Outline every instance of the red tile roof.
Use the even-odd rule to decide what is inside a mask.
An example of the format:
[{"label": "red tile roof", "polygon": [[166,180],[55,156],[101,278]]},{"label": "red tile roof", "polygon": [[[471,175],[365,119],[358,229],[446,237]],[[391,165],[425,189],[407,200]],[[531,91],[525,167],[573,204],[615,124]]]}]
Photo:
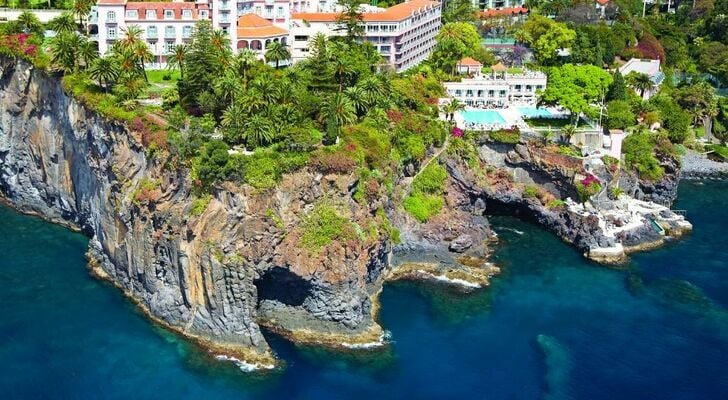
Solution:
[{"label": "red tile roof", "polygon": [[483,64],[478,61],[474,59],[469,57],[465,57],[458,62],[458,66],[478,66],[482,67]]},{"label": "red tile roof", "polygon": [[269,21],[255,14],[250,13],[240,16],[238,19],[237,35],[239,40],[251,38],[266,38],[276,36],[286,35],[288,31],[282,28],[275,26]]},{"label": "red tile roof", "polygon": [[[392,22],[405,20],[414,13],[425,8],[432,7],[440,3],[436,1],[424,0],[413,0],[390,7],[383,11],[379,12],[368,12],[362,13],[363,20],[367,22]],[[328,12],[330,13],[293,13],[291,19],[298,19],[313,22],[332,22],[337,21],[340,13]]]},{"label": "red tile roof", "polygon": [[607,4],[611,0],[596,0],[597,3],[603,6]]},{"label": "red tile roof", "polygon": [[[186,19],[197,19],[198,15],[198,10],[206,10],[210,7],[206,4],[198,4],[191,2],[130,2],[126,4],[126,10],[138,10],[138,20],[146,20],[146,10],[156,10],[156,20],[164,20],[164,10],[170,10],[174,11],[174,20],[182,20],[182,10],[192,10],[192,16]],[[105,2],[109,0],[101,0]]]},{"label": "red tile roof", "polygon": [[479,12],[479,18],[489,18],[503,16],[512,16],[526,14],[530,11],[525,7],[505,7],[507,8],[495,9],[491,9]]}]

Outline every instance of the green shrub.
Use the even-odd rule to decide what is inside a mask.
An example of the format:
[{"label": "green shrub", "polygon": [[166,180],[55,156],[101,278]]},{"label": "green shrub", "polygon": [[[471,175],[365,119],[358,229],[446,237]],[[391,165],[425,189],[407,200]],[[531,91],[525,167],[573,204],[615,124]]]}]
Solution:
[{"label": "green shrub", "polygon": [[566,204],[563,200],[558,199],[554,199],[554,200],[549,201],[546,206],[550,209],[561,209],[565,208]]},{"label": "green shrub", "polygon": [[497,142],[509,144],[517,144],[520,140],[520,131],[517,127],[512,129],[502,129],[490,132],[489,135],[490,139]]},{"label": "green shrub", "polygon": [[534,186],[530,185],[529,185],[524,188],[523,193],[523,197],[526,198],[536,198],[538,195],[538,188]]},{"label": "green shrub", "polygon": [[559,145],[557,150],[558,154],[560,154],[572,157],[580,157],[582,156],[580,151],[577,147],[570,145]]},{"label": "green shrub", "polygon": [[301,244],[307,249],[317,251],[330,244],[335,241],[339,241],[348,240],[356,238],[356,229],[349,219],[343,216],[341,212],[332,205],[326,202],[319,202],[314,207],[303,219],[301,225],[302,232],[301,239]]},{"label": "green shrub", "polygon": [[417,175],[412,183],[412,188],[414,192],[429,193],[427,194],[441,193],[444,188],[444,184],[448,177],[447,170],[439,164],[435,162],[432,162],[423,170]]},{"label": "green shrub", "polygon": [[192,216],[198,216],[202,214],[205,210],[209,204],[212,198],[211,194],[205,194],[193,200],[189,213]]},{"label": "green shrub", "polygon": [[437,215],[441,209],[444,203],[442,197],[435,195],[431,195],[420,193],[415,193],[406,198],[403,205],[405,210],[421,223],[427,222],[431,217]]},{"label": "green shrub", "polygon": [[664,171],[655,155],[655,147],[657,143],[655,135],[643,132],[644,133],[635,133],[628,136],[624,141],[623,146],[623,150],[626,166],[630,169],[636,170],[640,177],[649,180],[658,180],[664,175]]}]

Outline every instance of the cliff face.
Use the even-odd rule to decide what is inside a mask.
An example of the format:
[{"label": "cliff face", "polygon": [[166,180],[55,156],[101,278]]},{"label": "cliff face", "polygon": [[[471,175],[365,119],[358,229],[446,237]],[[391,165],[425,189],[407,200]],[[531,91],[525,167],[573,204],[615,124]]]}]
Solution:
[{"label": "cliff face", "polygon": [[[158,160],[146,158],[144,149],[124,127],[105,120],[65,94],[59,81],[23,63],[0,62],[0,195],[21,211],[37,214],[53,221],[76,227],[90,237],[89,254],[94,272],[111,280],[154,319],[217,350],[263,364],[273,362],[259,323],[295,336],[299,332],[316,341],[344,337],[350,342],[368,340],[382,332],[373,319],[372,298],[381,286],[380,277],[389,249],[378,237],[345,245],[334,243],[318,251],[304,251],[299,247],[301,218],[320,201],[334,203],[352,222],[366,227],[372,216],[353,201],[347,192],[353,178],[337,176],[324,177],[305,171],[286,176],[277,188],[263,193],[229,184],[215,192],[202,214],[193,216],[190,211],[194,199],[184,169],[164,168]],[[146,190],[142,200],[138,194]]]}]

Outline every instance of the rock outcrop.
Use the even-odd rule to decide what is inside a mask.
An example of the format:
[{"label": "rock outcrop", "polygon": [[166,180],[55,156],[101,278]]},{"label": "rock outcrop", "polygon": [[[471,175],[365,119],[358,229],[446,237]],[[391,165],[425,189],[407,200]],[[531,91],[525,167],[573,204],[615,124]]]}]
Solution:
[{"label": "rock outcrop", "polygon": [[320,201],[330,202],[353,223],[369,227],[371,214],[352,200],[349,191],[354,177],[324,176],[305,170],[286,176],[276,188],[263,192],[230,184],[216,190],[202,212],[192,212],[194,197],[185,168],[166,168],[159,160],[145,156],[145,150],[124,126],[105,120],[65,93],[59,80],[22,62],[1,61],[0,66],[0,195],[13,207],[78,229],[90,237],[89,258],[94,272],[114,283],[155,320],[219,352],[262,365],[275,362],[259,325],[305,340],[334,342],[344,337],[349,344],[369,340],[382,332],[374,320],[373,300],[381,287],[380,275],[387,264],[388,241],[377,237],[332,244],[318,251],[306,251],[299,245],[301,218]]}]

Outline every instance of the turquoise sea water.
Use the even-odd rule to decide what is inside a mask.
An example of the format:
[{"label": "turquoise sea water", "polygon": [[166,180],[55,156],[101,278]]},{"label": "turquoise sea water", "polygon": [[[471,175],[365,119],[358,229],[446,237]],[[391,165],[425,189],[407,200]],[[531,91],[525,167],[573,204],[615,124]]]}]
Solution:
[{"label": "turquoise sea water", "polygon": [[463,110],[465,111],[460,111],[460,113],[466,123],[489,124],[502,124],[506,122],[504,118],[497,111],[489,110]]},{"label": "turquoise sea water", "polygon": [[550,234],[534,226],[509,218],[493,218],[493,224],[503,240],[494,257],[504,270],[489,289],[465,297],[441,287],[403,283],[388,285],[382,295],[381,323],[392,332],[393,343],[387,350],[361,354],[340,354],[314,348],[301,348],[269,335],[273,348],[288,363],[284,370],[268,374],[245,374],[229,363],[216,361],[181,339],[149,323],[115,288],[89,277],[83,255],[87,239],[42,221],[0,208],[0,397],[4,399],[38,398],[189,399],[291,398],[296,399],[429,399],[446,398],[517,399],[728,399],[728,254],[725,234],[728,218],[724,200],[728,182],[701,185],[687,181],[681,185],[678,207],[686,210],[697,231],[692,235],[659,250],[635,256],[630,264],[617,270],[592,264]]}]

